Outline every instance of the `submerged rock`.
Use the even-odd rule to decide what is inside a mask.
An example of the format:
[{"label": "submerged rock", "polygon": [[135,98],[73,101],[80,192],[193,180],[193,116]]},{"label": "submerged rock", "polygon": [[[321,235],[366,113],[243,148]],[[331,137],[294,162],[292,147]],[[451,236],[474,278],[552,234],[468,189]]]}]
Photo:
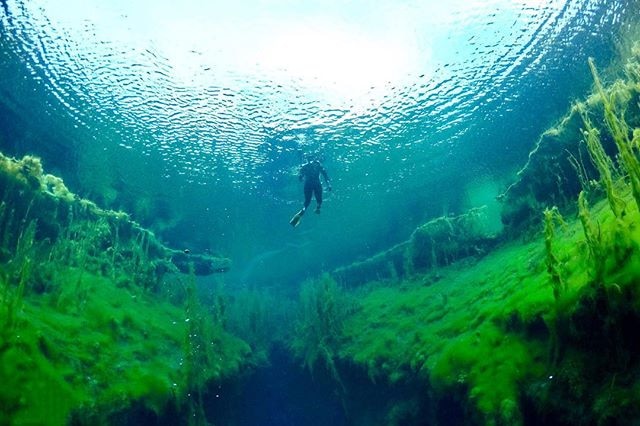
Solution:
[{"label": "submerged rock", "polygon": [[131,263],[132,274],[140,273],[140,268],[147,268],[145,275],[158,277],[171,270],[189,273],[191,264],[196,275],[206,275],[225,272],[230,268],[231,262],[228,258],[189,253],[167,247],[158,240],[153,232],[143,228],[123,212],[102,209],[92,202],[71,193],[59,177],[44,173],[40,159],[33,156],[26,156],[18,161],[0,154],[0,224],[2,231],[2,252],[6,255],[15,250],[20,241],[20,237],[30,223],[35,223],[34,240],[49,248],[62,262],[91,269],[96,272],[108,273],[114,269],[115,264]]}]

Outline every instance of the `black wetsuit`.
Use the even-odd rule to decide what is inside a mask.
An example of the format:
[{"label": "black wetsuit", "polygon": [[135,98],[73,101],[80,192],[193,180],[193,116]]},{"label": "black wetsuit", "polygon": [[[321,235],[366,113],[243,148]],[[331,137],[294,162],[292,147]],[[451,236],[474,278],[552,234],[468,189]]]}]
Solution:
[{"label": "black wetsuit", "polygon": [[320,180],[320,175],[321,173],[327,183],[329,179],[326,171],[319,161],[312,161],[300,167],[299,180],[305,179],[304,190],[305,201],[304,202],[304,211],[310,205],[312,195],[314,195],[319,209],[319,208],[322,203],[322,197],[323,189]]}]

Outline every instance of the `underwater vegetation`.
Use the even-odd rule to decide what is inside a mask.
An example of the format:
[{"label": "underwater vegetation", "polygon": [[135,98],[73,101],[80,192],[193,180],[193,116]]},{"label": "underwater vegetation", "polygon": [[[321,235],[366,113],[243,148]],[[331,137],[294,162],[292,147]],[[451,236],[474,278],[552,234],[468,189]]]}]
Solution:
[{"label": "underwater vegetation", "polygon": [[339,392],[344,392],[344,387],[335,363],[337,357],[340,344],[339,340],[343,333],[344,322],[351,309],[352,304],[344,291],[333,278],[326,274],[318,279],[306,282],[301,289],[299,312],[294,326],[293,337],[289,345],[295,356],[303,360],[303,364],[312,374],[316,369],[320,368],[331,377],[339,388]]},{"label": "underwater vegetation", "polygon": [[124,213],[105,210],[71,193],[60,178],[44,173],[40,159],[30,156],[17,160],[0,155],[0,407],[0,424],[110,424],[127,418],[134,413],[154,419],[163,416],[179,424],[208,424],[216,419],[205,419],[200,398],[206,387],[237,375],[242,368],[250,363],[251,350],[245,342],[226,331],[223,317],[203,307],[196,297],[195,274],[223,271],[229,267],[229,260],[197,255],[190,256],[163,246],[152,233],[138,226]]},{"label": "underwater vegetation", "polygon": [[225,272],[231,260],[170,249],[125,213],[106,210],[71,193],[60,178],[45,173],[39,159],[30,155],[19,160],[0,156],[0,424],[92,425],[97,424],[233,424],[233,413],[216,413],[223,404],[242,411],[232,400],[241,396],[244,378],[261,369],[272,371],[262,382],[277,376],[279,365],[268,365],[279,358],[296,361],[300,370],[332,391],[317,401],[336,400],[348,425],[611,425],[640,423],[640,213],[640,44],[636,44],[624,60],[622,78],[604,83],[593,60],[586,63],[595,81],[592,95],[574,104],[558,125],[543,134],[517,179],[501,196],[504,231],[498,236],[484,226],[484,208],[434,219],[416,228],[409,239],[373,257],[303,282],[297,302],[268,289],[210,289],[203,295],[196,276]]},{"label": "underwater vegetation", "polygon": [[423,273],[452,264],[456,261],[473,256],[480,256],[492,248],[498,241],[498,236],[485,227],[486,207],[478,207],[459,215],[441,216],[417,227],[408,240],[397,245],[368,259],[339,268],[331,272],[334,278],[352,287],[376,280],[390,279],[395,280],[413,275],[417,273]]},{"label": "underwater vegetation", "polygon": [[[601,90],[597,88],[586,100],[575,103],[556,125],[542,134],[524,166],[518,173],[518,178],[500,197],[503,205],[502,212],[502,219],[507,237],[514,238],[532,229],[541,222],[540,211],[551,205],[575,207],[575,199],[583,188],[587,189],[599,180],[598,176],[604,171],[596,161],[590,161],[589,141],[593,136],[584,139],[581,132],[592,128],[600,139],[602,150],[597,156],[606,162],[612,162],[629,154],[623,145],[621,152],[614,135],[620,135],[615,123],[610,123],[615,127],[610,131],[601,131],[609,126],[612,111],[605,112],[601,89],[611,101],[629,129],[639,128],[640,124],[640,93],[639,80],[640,48],[637,43],[631,43],[626,53],[609,71],[610,78],[617,78],[605,90],[599,82]],[[587,110],[589,125],[582,119]],[[610,167],[611,173],[617,172]]]},{"label": "underwater vegetation", "polygon": [[[469,244],[474,235],[467,220],[439,218],[417,229],[411,240],[367,260],[338,270],[317,286],[312,298],[308,289],[301,293],[301,305],[306,311],[305,320],[295,332],[295,353],[306,366],[325,363],[329,375],[339,378],[337,394],[353,395],[367,392],[361,377],[368,377],[370,386],[384,386],[389,394],[401,394],[378,410],[375,420],[353,410],[354,399],[345,398],[350,424],[411,425],[487,424],[502,425],[535,424],[637,424],[640,420],[640,344],[636,336],[640,325],[640,57],[640,45],[635,46],[625,66],[625,78],[604,86],[593,61],[588,62],[594,81],[594,93],[584,102],[577,102],[557,128],[545,133],[516,182],[503,194],[505,234]],[[336,314],[337,322],[322,321],[322,313],[345,303],[350,309]],[[483,241],[498,247],[487,252],[470,247],[487,247]],[[511,238],[524,233],[526,240]],[[366,280],[356,278],[364,272]]]}]

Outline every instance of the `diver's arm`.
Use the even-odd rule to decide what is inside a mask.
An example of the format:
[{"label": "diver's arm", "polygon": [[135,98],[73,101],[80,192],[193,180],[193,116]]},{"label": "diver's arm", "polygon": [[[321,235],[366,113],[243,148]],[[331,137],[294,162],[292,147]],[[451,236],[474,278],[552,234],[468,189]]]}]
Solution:
[{"label": "diver's arm", "polygon": [[320,171],[322,175],[327,186],[327,190],[331,191],[332,188],[330,182],[329,183],[329,178],[325,168],[323,166]]}]

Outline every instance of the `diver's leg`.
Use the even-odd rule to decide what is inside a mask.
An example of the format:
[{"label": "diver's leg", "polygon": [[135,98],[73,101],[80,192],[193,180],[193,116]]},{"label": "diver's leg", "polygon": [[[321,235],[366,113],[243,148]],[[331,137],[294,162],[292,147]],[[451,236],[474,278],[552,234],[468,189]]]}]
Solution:
[{"label": "diver's leg", "polygon": [[293,227],[297,227],[299,225],[300,221],[311,201],[312,193],[313,195],[313,190],[312,186],[305,183],[304,190],[304,195],[305,199],[303,208],[297,213],[293,217],[289,222]]},{"label": "diver's leg", "polygon": [[315,211],[318,215],[320,213],[320,209],[322,204],[323,196],[323,190],[321,184],[317,184],[314,189],[314,193],[317,204],[317,206]]},{"label": "diver's leg", "polygon": [[309,205],[311,201],[312,195],[314,191],[314,190],[313,186],[306,183],[305,182],[304,191],[304,198],[305,196],[304,205],[302,212],[304,213]]}]

